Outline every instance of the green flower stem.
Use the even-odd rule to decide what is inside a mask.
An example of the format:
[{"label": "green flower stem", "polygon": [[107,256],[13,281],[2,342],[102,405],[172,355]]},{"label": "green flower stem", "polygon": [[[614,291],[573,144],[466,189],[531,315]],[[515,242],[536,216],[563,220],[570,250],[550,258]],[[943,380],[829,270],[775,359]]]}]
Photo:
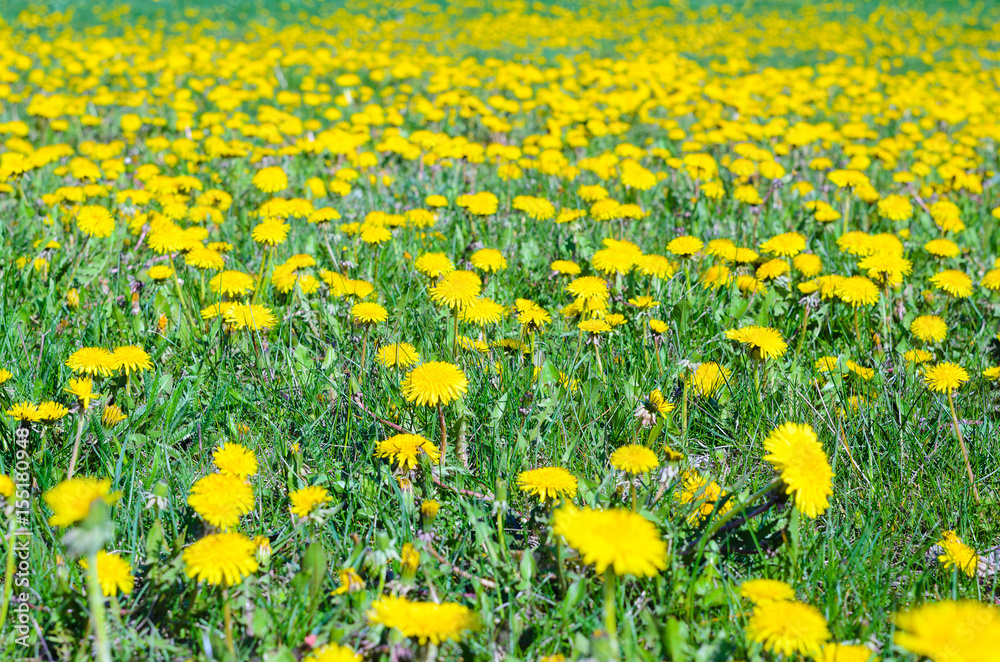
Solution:
[{"label": "green flower stem", "polygon": [[366,351],[369,332],[369,325],[365,324],[362,346],[361,359],[361,370],[364,374],[366,363]]},{"label": "green flower stem", "polygon": [[68,470],[67,479],[72,478],[74,474],[76,462],[77,462],[80,446],[83,428],[84,427],[86,414],[88,410],[84,407],[79,413],[76,437],[72,453]]},{"label": "green flower stem", "polygon": [[562,536],[556,536],[557,575],[560,588],[562,595],[565,595],[567,588],[567,583],[564,566],[565,551]]},{"label": "green flower stem", "polygon": [[974,473],[973,473],[967,448],[962,435],[953,400],[953,390],[948,390],[948,399],[950,410],[956,433],[962,452],[966,468],[976,503],[980,503],[980,496],[975,481]]},{"label": "green flower stem", "polygon": [[617,577],[614,571],[613,566],[609,565],[605,570],[604,577],[604,597],[603,612],[605,628],[612,646],[612,650],[617,654],[618,645],[617,638],[616,603],[616,585]]},{"label": "green flower stem", "polygon": [[807,325],[811,309],[808,305],[806,305],[798,335],[795,353],[797,355],[801,353],[802,347],[804,342],[807,329]]},{"label": "green flower stem", "polygon": [[265,249],[255,289],[250,303],[255,303],[263,284],[264,275],[266,271],[269,258],[274,249]]},{"label": "green flower stem", "polygon": [[222,594],[226,642],[229,653],[234,658],[236,657],[235,646],[232,629],[232,619],[231,606],[227,586],[223,585]]},{"label": "green flower stem", "polygon": [[688,429],[688,397],[689,381],[685,379],[683,388],[682,403],[682,441],[686,446]]},{"label": "green flower stem", "polygon": [[97,565],[97,553],[93,552],[88,557],[87,582],[88,599],[95,636],[98,662],[111,662],[110,646],[108,641],[104,605],[104,599],[98,576]]},{"label": "green flower stem", "polygon": [[445,466],[446,451],[447,443],[447,431],[444,413],[442,405],[438,402],[437,409],[439,420],[441,442],[440,445],[440,450],[439,467],[443,470]]},{"label": "green flower stem", "polygon": [[169,255],[168,258],[171,269],[176,292],[179,300],[182,313],[189,326],[192,330],[195,328],[195,324],[178,279],[177,274],[172,255]]},{"label": "green flower stem", "polygon": [[602,381],[604,381],[604,373],[598,346],[597,342],[595,340],[594,344],[595,350],[596,363],[599,375]]}]

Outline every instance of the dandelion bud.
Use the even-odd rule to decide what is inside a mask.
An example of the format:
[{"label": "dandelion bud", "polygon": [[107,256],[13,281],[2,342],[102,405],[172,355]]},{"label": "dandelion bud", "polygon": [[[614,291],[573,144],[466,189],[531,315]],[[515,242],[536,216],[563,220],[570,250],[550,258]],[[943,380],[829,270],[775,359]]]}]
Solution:
[{"label": "dandelion bud", "polygon": [[66,303],[67,307],[71,309],[77,309],[80,303],[79,292],[75,287],[66,292]]},{"label": "dandelion bud", "polygon": [[163,335],[167,328],[168,323],[168,319],[165,314],[161,313],[158,318],[157,323],[157,334]]},{"label": "dandelion bud", "polygon": [[402,565],[406,570],[414,571],[418,568],[420,560],[420,555],[411,542],[403,545],[400,556]]},{"label": "dandelion bud", "polygon": [[439,502],[435,500],[425,500],[421,505],[421,511],[424,521],[425,526],[432,525],[440,508]]},{"label": "dandelion bud", "polygon": [[110,428],[115,426],[125,420],[127,417],[122,411],[119,406],[111,404],[106,406],[102,415],[102,422],[104,426]]},{"label": "dandelion bud", "polygon": [[412,543],[407,543],[403,545],[400,554],[400,560],[402,580],[404,584],[411,584],[413,581],[420,562],[420,554],[415,548]]},{"label": "dandelion bud", "polygon": [[258,536],[254,541],[256,548],[255,556],[257,561],[260,565],[268,565],[272,554],[272,550],[269,539],[264,536]]},{"label": "dandelion bud", "polygon": [[340,586],[333,591],[333,595],[341,595],[346,593],[364,590],[365,586],[365,582],[352,566],[339,571]]}]

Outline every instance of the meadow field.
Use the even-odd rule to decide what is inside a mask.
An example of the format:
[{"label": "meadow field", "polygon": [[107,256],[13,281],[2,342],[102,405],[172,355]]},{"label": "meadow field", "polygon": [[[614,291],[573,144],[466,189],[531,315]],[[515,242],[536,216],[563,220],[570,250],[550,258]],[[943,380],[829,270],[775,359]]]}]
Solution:
[{"label": "meadow field", "polygon": [[340,662],[368,660],[1000,662],[1000,167],[1000,6],[987,2],[534,2],[499,0],[100,4],[11,2],[0,9],[0,525],[0,660],[215,660]]}]

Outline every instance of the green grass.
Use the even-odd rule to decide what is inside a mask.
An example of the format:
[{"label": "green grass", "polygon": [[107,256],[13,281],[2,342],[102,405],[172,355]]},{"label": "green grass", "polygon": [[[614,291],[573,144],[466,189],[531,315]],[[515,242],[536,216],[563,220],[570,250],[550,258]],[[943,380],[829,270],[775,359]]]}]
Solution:
[{"label": "green grass", "polygon": [[[111,239],[86,241],[72,223],[35,200],[69,182],[47,165],[19,181],[22,191],[1,196],[0,364],[15,376],[0,388],[0,405],[54,399],[69,405],[66,358],[81,346],[144,345],[156,367],[127,384],[117,375],[94,388],[123,407],[128,421],[110,429],[101,425],[99,411],[86,415],[79,474],[109,477],[122,498],[110,510],[114,528],[106,546],[130,559],[139,580],[133,594],[108,610],[115,659],[227,659],[221,592],[186,579],[181,549],[211,531],[185,502],[192,483],[213,470],[211,451],[226,440],[246,444],[258,457],[254,508],[239,530],[271,539],[271,562],[231,592],[239,659],[293,660],[306,650],[307,637],[347,643],[370,659],[387,659],[398,638],[369,623],[364,612],[378,595],[402,589],[395,560],[403,543],[416,542],[424,553],[412,597],[462,602],[481,614],[482,630],[440,650],[441,659],[610,658],[608,639],[601,636],[601,579],[569,551],[562,583],[547,513],[514,486],[518,472],[540,466],[563,465],[580,478],[579,505],[629,507],[608,457],[620,445],[651,440],[633,413],[654,388],[678,404],[654,440],[684,453],[685,461],[737,497],[752,494],[775,475],[763,458],[763,439],[785,420],[812,423],[836,473],[831,508],[814,521],[780,506],[684,555],[709,524],[689,525],[690,507],[675,500],[676,476],[645,477],[638,498],[672,549],[665,570],[652,579],[624,581],[617,593],[621,658],[693,660],[775,659],[743,636],[750,606],[737,595],[742,580],[764,576],[786,580],[828,619],[833,641],[874,642],[883,660],[917,659],[892,645],[893,613],[917,603],[964,597],[990,602],[998,595],[996,574],[977,580],[942,568],[927,552],[949,528],[983,553],[997,544],[998,391],[978,374],[996,364],[997,298],[980,288],[966,301],[922,296],[939,265],[919,247],[940,232],[919,209],[910,224],[913,272],[892,296],[892,337],[879,347],[870,338],[883,324],[883,306],[862,310],[860,339],[849,307],[826,300],[812,309],[805,331],[798,280],[770,285],[766,294],[746,296],[733,287],[709,291],[696,281],[709,257],[664,283],[633,274],[612,279],[612,309],[630,320],[600,345],[604,376],[574,325],[558,313],[571,299],[547,265],[557,258],[588,264],[606,236],[623,237],[659,254],[678,228],[706,240],[727,237],[746,247],[781,232],[802,231],[829,273],[856,272],[855,261],[836,247],[841,224],[819,225],[786,188],[777,192],[784,205],[763,208],[754,234],[752,211],[728,197],[718,203],[692,202],[693,182],[650,157],[648,165],[669,174],[652,192],[623,191],[612,179],[613,197],[639,203],[649,216],[624,223],[530,221],[510,207],[515,195],[544,196],[559,208],[587,208],[574,191],[580,183],[599,183],[587,172],[573,183],[535,173],[513,182],[501,181],[491,165],[421,166],[384,150],[374,171],[394,177],[392,186],[368,185],[366,170],[349,196],[324,199],[350,222],[375,209],[396,212],[422,206],[425,195],[494,191],[501,203],[486,225],[451,205],[428,236],[403,228],[377,253],[339,232],[292,219],[288,242],[278,247],[276,261],[307,252],[326,268],[343,245],[352,277],[373,281],[390,318],[368,337],[368,363],[360,365],[361,331],[349,322],[349,299],[263,290],[257,302],[274,309],[280,324],[267,334],[230,333],[217,320],[190,328],[172,281],[152,284],[144,273],[156,256],[119,222]],[[480,244],[503,250],[509,267],[489,277],[483,293],[507,305],[525,296],[554,316],[531,357],[494,349],[486,356],[463,351],[457,359],[469,378],[468,395],[446,409],[450,461],[437,483],[425,463],[407,495],[374,449],[399,426],[437,440],[437,411],[408,405],[399,392],[400,375],[371,360],[378,343],[412,341],[424,360],[452,360],[451,315],[432,305],[405,252],[444,251],[460,266]],[[82,572],[62,531],[49,526],[40,496],[65,478],[79,412],[57,424],[32,427],[32,451],[31,654],[43,659],[89,659],[89,615]],[[935,351],[937,359],[958,362],[974,377],[955,397],[983,502],[974,503],[944,396],[931,394],[901,354],[915,345],[906,330],[914,316],[945,313],[950,335]],[[235,202],[212,237],[234,244],[227,267],[257,275],[264,254],[251,238],[252,212],[267,198],[250,185],[257,164],[243,158],[208,160],[199,180],[232,193]],[[989,187],[983,195],[955,195],[968,229],[953,238],[968,251],[948,265],[977,275],[991,266],[1000,244],[989,210],[998,203]],[[789,341],[789,353],[769,363],[758,388],[753,361],[722,336],[725,330],[751,323],[774,327]],[[711,360],[731,368],[732,376],[717,398],[691,399],[687,433],[680,418],[685,363]],[[57,138],[42,120],[27,118],[33,144],[120,140],[120,106],[99,107],[100,127],[72,126]],[[624,143],[680,151],[661,129],[628,115],[629,131],[567,152],[574,162]],[[292,524],[287,493],[308,483],[331,491],[333,511],[322,524]],[[274,157],[289,175],[291,193],[304,196],[308,177],[330,179],[341,158]],[[645,323],[624,300],[648,291],[662,303],[655,315],[671,326],[658,349],[647,336]],[[844,356],[875,370],[871,383],[849,374],[818,375],[812,364],[822,355]],[[157,162],[167,175],[187,174],[144,148],[152,135],[183,136],[171,128],[146,127],[134,144],[136,163]],[[195,313],[217,299],[201,294],[197,272],[175,257],[187,304]],[[460,117],[432,128],[483,143],[492,140],[481,124]],[[331,598],[343,567],[355,567],[367,583],[365,592]],[[5,415],[0,473],[11,473],[16,421]],[[60,240],[45,273],[31,269],[36,240]],[[860,202],[851,223],[880,231],[896,229]],[[438,499],[443,507],[433,527],[422,524],[413,500]],[[533,113],[511,135],[512,143],[544,130],[544,117]],[[895,190],[891,172],[877,164],[868,169],[874,186],[883,193]],[[518,336],[511,319],[486,332],[487,341]],[[867,394],[870,406],[841,417],[851,395]],[[25,119],[23,103],[4,105],[0,120]],[[980,146],[981,171],[995,164],[995,143]],[[139,112],[175,119],[176,109],[150,104]],[[133,314],[129,279],[146,284]],[[822,175],[802,167],[793,175],[822,186]],[[560,372],[580,380],[578,391],[559,386]],[[424,127],[416,112],[402,126],[407,134]],[[80,290],[79,310],[65,305],[69,288]],[[841,165],[848,160],[837,144],[824,153]],[[309,66],[283,74],[293,88]],[[9,655],[25,654],[4,629]],[[134,186],[128,175],[111,182],[114,190]],[[164,336],[155,332],[161,313],[170,320]],[[718,158],[733,151],[723,144],[707,148]],[[89,201],[114,208],[113,194]],[[845,457],[844,442],[851,447],[858,470]],[[783,64],[810,57],[796,51]]]}]

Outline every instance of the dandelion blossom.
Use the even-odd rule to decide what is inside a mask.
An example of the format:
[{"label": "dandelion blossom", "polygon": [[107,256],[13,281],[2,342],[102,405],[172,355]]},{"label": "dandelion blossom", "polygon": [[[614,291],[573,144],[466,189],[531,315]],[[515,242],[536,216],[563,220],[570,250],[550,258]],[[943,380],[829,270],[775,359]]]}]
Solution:
[{"label": "dandelion blossom", "polygon": [[436,285],[432,286],[430,292],[432,300],[449,308],[456,308],[460,309],[472,303],[481,293],[482,283],[478,275],[472,272],[460,270],[445,275]]},{"label": "dandelion blossom", "polygon": [[243,479],[231,474],[216,473],[207,475],[195,482],[191,489],[187,502],[206,522],[220,529],[229,529],[235,527],[239,522],[240,517],[250,512],[254,506],[254,498],[252,489]]},{"label": "dandelion blossom", "polygon": [[935,289],[943,290],[948,294],[956,298],[967,298],[972,294],[973,290],[972,281],[970,277],[961,271],[953,270],[946,270],[936,274],[929,279]]},{"label": "dandelion blossom", "polygon": [[788,422],[772,431],[764,443],[764,447],[768,454],[764,457],[780,474],[787,493],[793,497],[796,508],[808,517],[814,518],[825,512],[829,505],[828,498],[832,493],[832,483],[833,473],[823,448],[810,425]]},{"label": "dandelion blossom", "polygon": [[105,349],[93,347],[83,347],[70,355],[65,364],[76,374],[105,377],[109,376],[118,368],[118,362],[112,353]]},{"label": "dandelion blossom", "polygon": [[[134,588],[134,581],[131,564],[116,553],[110,554],[105,551],[99,551],[96,556],[98,581],[104,596],[108,597],[115,596],[120,592],[126,595],[131,594]],[[89,572],[89,565],[85,559],[80,561],[80,565]]]},{"label": "dandelion blossom", "polygon": [[472,254],[469,259],[474,267],[483,271],[490,272],[497,272],[507,268],[507,262],[500,251],[495,249],[484,248],[477,251]]},{"label": "dandelion blossom", "polygon": [[80,208],[76,216],[76,223],[79,230],[86,235],[98,238],[110,237],[116,225],[110,212],[103,207],[94,205],[87,205]]},{"label": "dandelion blossom", "polygon": [[396,343],[381,347],[377,353],[378,360],[386,367],[395,367],[406,368],[416,363],[419,359],[420,355],[412,344],[406,343]]},{"label": "dandelion blossom", "polygon": [[943,362],[927,368],[924,372],[924,381],[926,386],[932,391],[937,392],[946,393],[956,390],[963,384],[969,381],[969,375],[967,371],[957,364],[947,362]]},{"label": "dandelion blossom", "polygon": [[243,480],[257,474],[258,464],[255,453],[241,444],[227,442],[213,451],[213,460],[220,473],[233,475]]},{"label": "dandelion blossom", "polygon": [[879,290],[875,283],[865,276],[851,276],[838,282],[835,289],[835,293],[837,297],[854,308],[861,306],[871,306],[877,303],[879,298]]},{"label": "dandelion blossom", "polygon": [[205,536],[185,549],[182,555],[187,576],[197,581],[205,581],[212,585],[234,586],[240,584],[245,577],[257,571],[259,567],[255,557],[257,546],[253,540],[240,533],[219,533]]},{"label": "dandelion blossom", "polygon": [[420,435],[402,433],[398,434],[378,443],[377,457],[392,459],[401,470],[408,471],[414,468],[418,464],[420,455],[426,455],[433,463],[439,460],[440,454],[436,445],[431,441]]},{"label": "dandelion blossom", "polygon": [[303,659],[303,662],[362,662],[363,657],[348,647],[333,643],[323,646],[313,651]]},{"label": "dandelion blossom", "polygon": [[455,269],[453,262],[443,253],[425,253],[417,258],[414,263],[414,266],[417,271],[431,278],[439,277],[453,272]]},{"label": "dandelion blossom", "polygon": [[369,324],[385,322],[388,318],[388,311],[382,306],[376,303],[370,302],[360,302],[351,307],[351,314],[355,321],[364,324]]},{"label": "dandelion blossom", "polygon": [[428,405],[435,406],[439,404],[446,405],[461,396],[467,391],[468,381],[464,373],[458,366],[451,363],[435,361],[422,364],[418,366],[405,377],[402,386],[402,393],[407,402],[414,402],[422,406]]},{"label": "dandelion blossom", "polygon": [[785,257],[793,257],[805,250],[806,244],[806,238],[801,234],[794,232],[788,232],[776,236],[764,242],[760,245],[760,249],[764,252]]},{"label": "dandelion blossom", "polygon": [[710,397],[722,386],[729,380],[731,373],[727,368],[721,366],[715,362],[707,362],[700,365],[692,374],[688,381],[693,388],[694,392],[697,396]]},{"label": "dandelion blossom", "polygon": [[745,631],[749,639],[763,645],[766,650],[775,654],[790,657],[796,654],[815,657],[820,654],[822,646],[830,637],[826,620],[818,609],[808,604],[790,600],[774,600],[762,602],[756,606]]},{"label": "dandelion blossom", "polygon": [[982,602],[964,601],[947,601],[922,605],[906,613],[897,614],[895,619],[898,630],[895,636],[895,643],[916,655],[926,657],[935,662],[979,662],[994,661],[1000,648],[1000,609]]},{"label": "dandelion blossom", "polygon": [[697,471],[685,470],[681,477],[681,488],[675,495],[675,499],[681,503],[698,506],[688,517],[689,524],[695,525],[702,519],[710,516],[717,512],[720,516],[732,509],[733,505],[730,500],[722,501],[726,494],[714,480],[708,480]]},{"label": "dandelion blossom", "polygon": [[726,337],[750,348],[754,355],[766,360],[783,356],[787,349],[787,345],[780,332],[772,328],[751,325],[737,329],[730,329],[725,332]]},{"label": "dandelion blossom", "polygon": [[978,564],[978,557],[972,548],[964,544],[961,538],[957,536],[956,531],[946,531],[942,533],[942,538],[937,544],[942,548],[942,552],[937,559],[948,569],[954,567],[971,577],[975,576]]},{"label": "dandelion blossom", "polygon": [[325,504],[333,500],[327,489],[316,485],[298,489],[289,494],[291,504],[289,509],[292,514],[301,518],[306,517]]},{"label": "dandelion blossom", "polygon": [[613,467],[629,474],[637,475],[649,472],[659,466],[659,461],[652,450],[639,444],[633,444],[619,448],[610,456],[610,462]]},{"label": "dandelion blossom", "polygon": [[911,323],[909,329],[912,334],[918,339],[924,342],[936,343],[944,340],[947,334],[947,325],[941,317],[934,315],[925,315],[915,318]]},{"label": "dandelion blossom", "polygon": [[788,583],[778,580],[761,578],[746,581],[740,587],[740,596],[756,604],[777,600],[795,600],[795,591]]},{"label": "dandelion blossom", "polygon": [[63,528],[81,521],[88,515],[93,502],[100,499],[111,505],[119,498],[116,494],[109,494],[111,483],[110,479],[97,479],[89,477],[75,477],[63,481],[47,492],[42,496],[45,502],[54,513],[48,520],[49,525]]},{"label": "dandelion blossom", "polygon": [[228,270],[220,273],[213,277],[209,282],[209,290],[215,293],[231,297],[244,295],[254,290],[255,285],[252,277],[247,274],[238,271]]},{"label": "dandelion blossom", "polygon": [[422,646],[428,642],[437,645],[449,640],[459,640],[466,631],[479,629],[479,622],[476,614],[466,607],[456,603],[411,602],[405,597],[387,596],[374,601],[366,614],[370,622],[398,630],[405,637],[417,639]]},{"label": "dandelion blossom", "polygon": [[696,237],[686,235],[677,237],[669,242],[666,247],[667,251],[675,255],[682,256],[689,256],[693,255],[699,251],[704,247],[704,243]]},{"label": "dandelion blossom", "polygon": [[568,544],[580,553],[585,564],[594,564],[598,574],[611,567],[617,575],[653,576],[666,567],[666,546],[654,524],[640,515],[630,511],[616,509],[598,510],[587,508],[580,510],[568,504],[553,514],[553,533],[564,537]]},{"label": "dandelion blossom", "polygon": [[506,308],[502,305],[488,298],[481,297],[474,300],[464,307],[458,315],[460,320],[482,326],[498,323],[504,318],[507,312]]},{"label": "dandelion blossom", "polygon": [[267,331],[277,325],[277,319],[269,308],[255,304],[235,304],[224,311],[224,318],[227,324],[239,330],[246,329],[253,331]]},{"label": "dandelion blossom", "polygon": [[879,658],[867,647],[860,645],[852,645],[833,643],[823,646],[821,658],[817,658],[817,662],[879,662]]},{"label": "dandelion blossom", "polygon": [[123,371],[127,376],[135,372],[151,370],[153,368],[150,355],[140,346],[136,345],[119,346],[112,352],[115,368]]},{"label": "dandelion blossom", "polygon": [[252,185],[265,194],[273,194],[282,191],[288,187],[288,177],[280,166],[271,166],[258,171],[254,176],[252,180]]},{"label": "dandelion blossom", "polygon": [[516,481],[518,487],[523,491],[533,495],[543,502],[548,499],[567,498],[573,498],[577,495],[578,480],[573,474],[561,467],[542,467],[535,469],[527,470],[518,474]]}]

